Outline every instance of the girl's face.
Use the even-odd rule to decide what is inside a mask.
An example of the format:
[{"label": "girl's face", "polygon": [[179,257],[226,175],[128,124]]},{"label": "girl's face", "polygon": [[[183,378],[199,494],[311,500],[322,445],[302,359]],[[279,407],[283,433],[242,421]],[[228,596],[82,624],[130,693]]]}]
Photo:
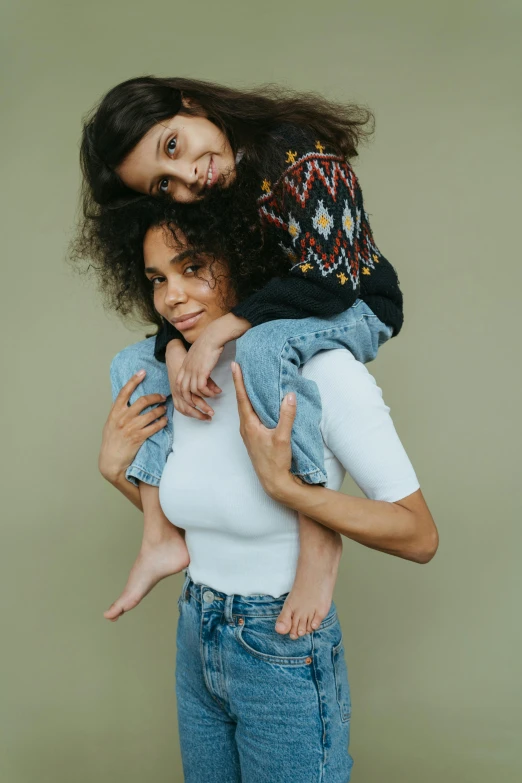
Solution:
[{"label": "girl's face", "polygon": [[210,322],[229,312],[236,302],[229,276],[227,264],[206,256],[194,255],[180,236],[176,242],[170,231],[161,226],[150,229],[146,234],[143,250],[146,276],[151,282],[154,294],[154,306],[158,313],[177,328],[189,343],[193,343]]},{"label": "girl's face", "polygon": [[213,123],[204,116],[195,116],[179,113],[172,118],[152,127],[115,171],[127,187],[139,192],[154,195],[165,192],[176,202],[191,202],[203,198],[206,191],[218,184],[222,187],[230,183],[235,175],[235,158],[230,144],[225,134]]}]

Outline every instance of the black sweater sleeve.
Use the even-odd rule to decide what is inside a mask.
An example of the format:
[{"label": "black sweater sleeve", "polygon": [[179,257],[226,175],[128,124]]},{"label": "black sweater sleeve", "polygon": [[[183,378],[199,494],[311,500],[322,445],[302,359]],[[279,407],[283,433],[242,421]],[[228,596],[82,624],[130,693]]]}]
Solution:
[{"label": "black sweater sleeve", "polygon": [[167,344],[174,339],[180,339],[187,350],[190,348],[190,344],[184,338],[181,332],[163,318],[163,325],[156,336],[154,353],[157,360],[165,364],[166,350]]},{"label": "black sweater sleeve", "polygon": [[[267,178],[262,182],[258,208],[264,231],[272,233],[286,253],[288,264],[281,274],[232,309],[234,314],[249,321],[252,326],[279,319],[333,316],[350,308],[359,297],[366,301],[375,314],[398,334],[402,324],[402,297],[396,272],[375,244],[358,180],[350,164],[338,153],[329,151],[318,141],[314,144],[302,135],[289,133],[278,140],[288,147],[284,166],[274,182]],[[155,356],[161,361],[165,361],[165,349],[169,340],[181,337],[180,333],[166,322],[164,328],[157,338]]]},{"label": "black sweater sleeve", "polygon": [[275,279],[233,309],[234,314],[247,319],[253,326],[278,318],[329,317],[350,308],[359,297],[364,298],[372,309],[374,304],[379,311],[376,315],[398,332],[402,323],[402,296],[395,271],[376,246],[364,206],[361,188],[351,166],[340,156],[326,152],[318,141],[316,151],[308,149],[301,155],[291,149],[287,153],[288,166],[274,186],[267,179],[263,184],[265,194],[259,199],[259,209],[265,231],[276,232],[289,260],[287,274],[281,279]]}]

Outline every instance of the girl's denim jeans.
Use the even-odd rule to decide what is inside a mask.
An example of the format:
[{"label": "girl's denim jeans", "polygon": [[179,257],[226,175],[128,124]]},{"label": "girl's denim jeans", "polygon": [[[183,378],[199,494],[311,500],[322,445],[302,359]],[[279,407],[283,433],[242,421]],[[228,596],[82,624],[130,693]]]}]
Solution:
[{"label": "girl's denim jeans", "polygon": [[185,783],[348,783],[353,762],[348,751],[351,713],[351,700],[341,630],[334,603],[317,631],[294,640],[275,632],[275,623],[286,597],[227,595],[205,585],[195,584],[187,575],[178,604],[179,616],[177,632],[176,686],[179,732]]},{"label": "girl's denim jeans", "polygon": [[[342,348],[350,350],[357,360],[366,363],[376,358],[379,346],[391,337],[392,329],[381,322],[362,300],[358,300],[350,309],[334,317],[274,320],[250,329],[236,343],[236,360],[242,368],[246,389],[253,407],[265,426],[272,428],[278,423],[282,398],[291,390],[297,395],[297,410],[292,435],[292,472],[310,484],[324,484],[327,480],[324,464],[324,449],[320,426],[322,412],[320,395],[315,383],[301,376],[298,368],[320,351]],[[156,393],[167,395],[168,425],[144,442],[126,473],[128,479],[137,485],[138,480],[157,486],[173,442],[173,407],[166,367],[154,358],[155,337],[151,337],[126,348],[116,355],[111,364],[111,380],[113,400],[130,377],[140,369],[146,369],[147,375],[131,397],[131,404],[142,395]]]}]

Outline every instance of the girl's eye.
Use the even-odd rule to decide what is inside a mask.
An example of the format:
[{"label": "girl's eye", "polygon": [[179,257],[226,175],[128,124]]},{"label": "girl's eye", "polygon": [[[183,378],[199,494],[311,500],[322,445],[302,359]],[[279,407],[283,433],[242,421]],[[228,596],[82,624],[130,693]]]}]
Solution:
[{"label": "girl's eye", "polygon": [[158,188],[160,192],[164,193],[168,192],[169,181],[166,177],[159,182],[159,184]]},{"label": "girl's eye", "polygon": [[167,144],[167,150],[169,154],[173,154],[175,152],[177,145],[177,140],[174,136]]},{"label": "girl's eye", "polygon": [[161,282],[162,282],[163,278],[155,278],[151,280],[152,288],[157,287],[157,284]]},{"label": "girl's eye", "polygon": [[200,266],[202,265],[195,264],[193,264],[185,268],[185,272],[187,272],[191,270],[197,270],[202,267]]}]

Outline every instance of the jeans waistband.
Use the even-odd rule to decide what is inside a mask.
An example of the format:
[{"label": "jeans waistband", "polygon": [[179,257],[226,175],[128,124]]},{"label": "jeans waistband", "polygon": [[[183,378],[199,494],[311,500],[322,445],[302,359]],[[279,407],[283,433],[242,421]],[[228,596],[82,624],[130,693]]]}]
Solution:
[{"label": "jeans waistband", "polygon": [[[228,594],[218,591],[207,585],[194,583],[187,573],[181,592],[180,601],[186,601],[193,600],[197,602],[201,611],[223,612],[227,621],[231,623],[235,621],[237,617],[248,617],[277,616],[283,607],[287,594],[277,598],[270,595],[256,595],[246,596],[235,594]],[[333,602],[330,610],[323,624],[337,613]]]},{"label": "jeans waistband", "polygon": [[264,614],[266,610],[273,612],[280,612],[286,599],[286,593],[278,598],[271,595],[248,595],[228,594],[215,589],[209,585],[195,584],[187,573],[181,592],[181,600],[188,601],[191,597],[200,604],[203,611],[210,609],[218,611],[228,605],[234,614],[249,615]]}]

